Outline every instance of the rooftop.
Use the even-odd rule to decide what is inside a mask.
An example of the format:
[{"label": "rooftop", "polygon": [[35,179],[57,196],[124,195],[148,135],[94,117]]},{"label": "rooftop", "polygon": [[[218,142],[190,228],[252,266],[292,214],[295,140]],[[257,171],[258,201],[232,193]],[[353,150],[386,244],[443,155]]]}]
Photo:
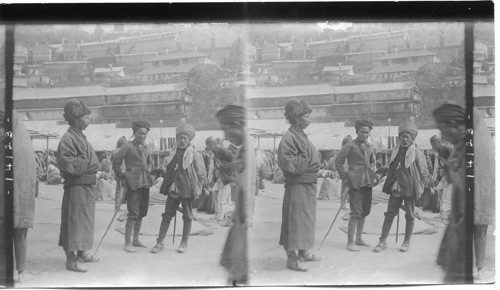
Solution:
[{"label": "rooftop", "polygon": [[421,50],[417,51],[406,51],[398,52],[390,54],[374,59],[376,61],[381,60],[385,60],[403,58],[415,57],[426,56],[433,56],[437,55],[437,54],[431,51],[424,50]]},{"label": "rooftop", "polygon": [[381,37],[385,37],[391,34],[396,33],[401,33],[399,34],[405,33],[408,31],[404,29],[400,30],[397,30],[385,32],[376,33],[372,34],[361,35],[351,36],[348,38],[351,40],[358,40],[358,38],[361,39],[365,37],[372,36],[370,37],[376,36]]},{"label": "rooftop", "polygon": [[171,60],[189,58],[207,57],[207,55],[206,54],[195,51],[191,52],[188,52],[170,53],[146,60],[141,61],[144,62],[150,62],[167,60]]},{"label": "rooftop", "polygon": [[373,69],[367,72],[367,74],[377,74],[384,73],[405,72],[415,72],[421,67],[427,63],[424,62],[415,62],[417,63],[400,64],[385,66],[374,67]]},{"label": "rooftop", "polygon": [[344,94],[348,94],[368,92],[388,91],[401,90],[405,90],[412,89],[416,83],[413,82],[396,82],[392,83],[382,83],[362,85],[338,86],[333,87],[334,93],[335,95]]},{"label": "rooftop", "polygon": [[163,84],[143,86],[136,86],[114,87],[108,87],[104,88],[106,95],[121,95],[140,94],[157,92],[174,91],[180,91],[186,88],[185,83],[174,83],[172,84]]},{"label": "rooftop", "polygon": [[269,98],[296,97],[302,96],[321,95],[330,95],[334,92],[332,87],[328,84],[317,84],[315,85],[289,86],[283,87],[275,87],[253,88],[248,88],[246,92],[246,99]]},{"label": "rooftop", "polygon": [[118,39],[113,39],[115,40],[105,40],[101,41],[87,42],[79,44],[76,44],[80,47],[90,46],[102,44],[106,44],[117,43],[118,41]]},{"label": "rooftop", "polygon": [[328,66],[323,68],[323,72],[338,72],[349,71],[353,69],[353,65],[345,65],[341,66]]},{"label": "rooftop", "polygon": [[94,71],[95,74],[99,73],[114,72],[119,72],[124,70],[124,67],[106,67],[104,68],[96,68]]},{"label": "rooftop", "polygon": [[487,86],[474,86],[473,89],[473,97],[494,97],[495,95],[495,87],[494,85],[491,85]]},{"label": "rooftop", "polygon": [[153,75],[160,74],[181,73],[186,73],[198,64],[185,64],[187,65],[173,66],[166,66],[153,68],[145,69],[141,72],[137,74],[139,75]]},{"label": "rooftop", "polygon": [[386,53],[387,55],[387,51],[366,51],[364,52],[345,52],[344,55],[360,55],[369,54],[382,53]]},{"label": "rooftop", "polygon": [[330,43],[341,42],[348,41],[348,38],[341,38],[343,39],[338,39],[324,40],[309,42],[310,45],[319,44],[325,44]]}]

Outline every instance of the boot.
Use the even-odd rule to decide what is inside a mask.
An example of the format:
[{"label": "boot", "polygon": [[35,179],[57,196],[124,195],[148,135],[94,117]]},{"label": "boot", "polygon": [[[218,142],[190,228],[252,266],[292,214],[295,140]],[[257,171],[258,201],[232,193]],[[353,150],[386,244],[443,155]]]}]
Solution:
[{"label": "boot", "polygon": [[185,221],[183,225],[183,231],[181,243],[177,250],[178,253],[182,253],[186,252],[187,248],[187,245],[190,232],[191,231],[192,221]]},{"label": "boot", "polygon": [[152,248],[151,253],[158,253],[162,251],[163,251],[164,247],[163,242],[166,236],[166,234],[168,231],[170,220],[165,219],[163,218],[160,226],[159,235],[157,240],[157,244]]},{"label": "boot", "polygon": [[131,237],[135,226],[136,220],[131,220],[133,219],[128,218],[126,222],[125,233],[125,243],[124,250],[128,252],[134,253],[138,251],[133,247],[133,246],[131,242]]},{"label": "boot", "polygon": [[358,252],[359,250],[356,246],[354,242],[354,236],[358,222],[358,219],[352,218],[352,216],[349,220],[348,225],[348,239],[347,248],[349,251]]},{"label": "boot", "polygon": [[142,218],[135,221],[137,222],[135,223],[133,236],[132,245],[136,247],[141,247],[145,248],[148,247],[144,245],[139,239],[140,231],[142,223]]},{"label": "boot", "polygon": [[387,246],[386,241],[388,235],[393,221],[392,219],[385,218],[384,221],[382,230],[382,234],[378,245],[374,248],[374,252],[380,252],[386,250]]},{"label": "boot", "polygon": [[401,252],[406,252],[409,250],[410,246],[411,234],[412,236],[414,225],[414,220],[408,220],[406,221],[405,238],[402,245],[400,249]]},{"label": "boot", "polygon": [[357,225],[357,230],[355,244],[356,245],[369,247],[369,245],[365,242],[364,242],[362,238],[363,230],[365,222],[365,218],[361,218],[363,219],[359,219]]},{"label": "boot", "polygon": [[67,257],[66,264],[66,269],[71,271],[83,273],[87,272],[87,269],[78,264],[78,260],[74,252],[70,251],[67,251],[66,254],[66,259]]}]

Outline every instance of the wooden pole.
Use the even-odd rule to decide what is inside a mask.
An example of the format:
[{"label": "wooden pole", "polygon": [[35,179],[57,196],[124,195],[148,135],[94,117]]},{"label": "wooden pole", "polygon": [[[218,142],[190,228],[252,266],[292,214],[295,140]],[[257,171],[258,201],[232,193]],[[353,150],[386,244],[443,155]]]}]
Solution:
[{"label": "wooden pole", "polygon": [[47,142],[46,159],[46,181],[47,185],[49,183],[48,179],[48,175],[49,169],[48,171],[49,163],[49,136],[47,136]]}]

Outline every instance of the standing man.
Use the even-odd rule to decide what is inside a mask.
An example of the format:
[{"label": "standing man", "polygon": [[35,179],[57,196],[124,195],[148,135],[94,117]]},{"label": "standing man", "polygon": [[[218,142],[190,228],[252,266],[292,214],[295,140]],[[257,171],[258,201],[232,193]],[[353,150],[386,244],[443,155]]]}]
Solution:
[{"label": "standing man", "polygon": [[14,182],[13,211],[14,222],[13,227],[14,252],[18,277],[17,282],[23,282],[31,279],[34,275],[25,272],[26,259],[27,253],[27,236],[28,228],[32,228],[34,219],[35,211],[36,180],[37,176],[35,158],[32,142],[24,125],[21,117],[13,110],[13,128]]},{"label": "standing man", "polygon": [[[374,180],[374,169],[376,160],[373,147],[367,140],[373,127],[373,122],[369,119],[362,118],[355,121],[355,126],[357,138],[348,142],[342,147],[337,156],[335,163],[339,175],[342,179],[343,184],[348,184],[350,188],[349,193],[350,213],[350,217],[348,225],[348,237],[347,250],[357,252],[360,250],[355,246],[370,246],[362,240],[362,235],[366,216],[370,213],[372,198],[372,188]],[[347,158],[348,170],[346,171],[344,164]],[[354,234],[356,231],[356,238],[354,241]]]},{"label": "standing man", "polygon": [[176,214],[179,205],[182,205],[183,219],[183,227],[182,240],[176,252],[181,253],[186,252],[193,219],[192,205],[194,200],[200,196],[203,185],[206,179],[206,174],[204,162],[202,156],[190,143],[195,136],[195,131],[192,125],[184,123],[176,127],[176,135],[177,143],[170,153],[166,162],[166,172],[165,177],[160,189],[160,193],[168,196],[165,205],[165,211],[162,215],[162,221],[160,227],[156,245],[152,248],[151,253],[157,253],[164,250],[163,242],[172,219]]},{"label": "standing man", "polygon": [[64,117],[70,127],[60,140],[56,154],[57,164],[64,179],[64,193],[62,201],[60,234],[59,239],[59,246],[63,247],[67,258],[66,269],[77,272],[87,272],[86,268],[82,267],[78,262],[98,262],[97,258],[88,253],[93,244],[95,218],[96,176],[99,166],[99,161],[93,148],[83,133],[89,124],[89,116],[91,112],[83,101],[73,100],[67,102],[64,108]]},{"label": "standing man", "polygon": [[472,283],[472,268],[468,266],[468,259],[472,259],[472,255],[468,255],[471,250],[466,246],[468,237],[467,235],[466,204],[465,171],[465,159],[466,155],[465,140],[465,109],[459,105],[452,102],[447,102],[436,108],[433,112],[434,119],[443,139],[450,142],[453,146],[453,151],[447,162],[447,169],[453,186],[452,203],[452,207],[448,224],[445,231],[437,259],[437,264],[441,266],[445,272],[444,282],[448,284]]},{"label": "standing man", "polygon": [[242,104],[232,103],[221,109],[216,115],[221,127],[225,134],[225,138],[238,147],[233,159],[232,166],[234,172],[235,182],[234,193],[235,191],[235,210],[232,216],[232,225],[228,234],[221,257],[220,263],[228,271],[228,285],[235,285],[248,284],[248,259],[247,232],[251,222],[253,207],[256,172],[254,162],[251,160],[254,155],[252,147],[250,146],[252,141],[245,131],[245,109]]},{"label": "standing man", "polygon": [[415,201],[423,194],[423,187],[422,182],[428,183],[429,178],[427,165],[424,154],[417,146],[414,141],[419,131],[413,122],[408,122],[399,126],[399,144],[392,150],[387,178],[384,184],[382,191],[390,195],[388,203],[388,207],[383,224],[382,233],[379,244],[374,249],[375,252],[381,252],[387,248],[386,240],[393,222],[394,217],[398,215],[402,203],[404,203],[406,223],[405,236],[403,243],[400,249],[401,253],[409,251],[411,236],[413,232],[415,216]]},{"label": "standing man", "polygon": [[[132,127],[134,139],[128,142],[119,149],[117,154],[113,157],[113,169],[118,180],[126,184],[127,208],[128,213],[125,230],[125,243],[124,250],[128,252],[138,252],[134,247],[147,247],[139,241],[139,236],[143,218],[147,215],[149,203],[149,189],[152,184],[150,171],[153,163],[150,150],[145,142],[145,140],[150,129],[150,124],[146,119],[132,122]],[[122,165],[123,161],[125,164],[125,172],[123,172]],[[134,238],[131,240],[132,232]]]},{"label": "standing man", "polygon": [[212,138],[213,139],[207,139],[206,144],[208,149],[213,153],[214,159],[214,174],[210,179],[209,187],[211,188],[215,185],[217,189],[216,208],[216,217],[219,222],[223,222],[226,218],[226,214],[229,210],[232,204],[231,197],[231,189],[234,184],[234,175],[232,165],[233,153],[216,142],[216,140]]},{"label": "standing man", "polygon": [[311,109],[305,101],[297,98],[292,98],[285,103],[285,117],[291,125],[289,129],[284,135],[279,145],[277,153],[278,157],[278,165],[283,172],[285,179],[285,191],[283,200],[281,234],[279,244],[283,246],[288,258],[286,264],[287,268],[296,271],[308,271],[308,269],[301,266],[299,262],[317,261],[321,259],[310,252],[314,245],[315,235],[316,213],[317,175],[320,165],[318,152],[304,131],[311,122],[310,117]]}]

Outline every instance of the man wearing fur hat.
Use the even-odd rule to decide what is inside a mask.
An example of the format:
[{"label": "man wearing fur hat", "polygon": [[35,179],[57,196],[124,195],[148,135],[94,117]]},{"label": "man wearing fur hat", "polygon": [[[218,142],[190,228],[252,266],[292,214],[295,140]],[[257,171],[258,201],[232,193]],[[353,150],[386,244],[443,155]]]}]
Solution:
[{"label": "man wearing fur hat", "polygon": [[89,124],[89,116],[91,112],[83,101],[73,100],[67,102],[64,108],[64,117],[70,127],[60,140],[56,154],[58,167],[64,180],[64,194],[62,202],[59,245],[63,247],[67,258],[66,269],[77,272],[87,272],[86,268],[82,267],[78,262],[95,262],[99,260],[87,252],[92,248],[94,236],[95,210],[95,192],[96,176],[99,166],[99,161],[93,148],[83,133]]},{"label": "man wearing fur hat", "polygon": [[[343,184],[347,184],[350,188],[349,193],[349,200],[351,212],[348,227],[348,237],[347,250],[356,252],[360,250],[355,245],[364,246],[370,246],[362,240],[362,235],[366,216],[370,213],[372,197],[372,189],[374,181],[374,169],[376,160],[373,147],[367,140],[373,127],[373,122],[369,119],[362,118],[355,121],[355,126],[357,138],[349,141],[342,147],[337,156],[335,163],[338,172],[343,181]],[[347,172],[344,166],[346,159],[348,166]],[[356,231],[356,239],[353,238]]]},{"label": "man wearing fur hat", "polygon": [[285,178],[285,190],[283,202],[281,231],[279,244],[283,246],[287,256],[286,268],[297,271],[308,271],[298,262],[320,261],[319,257],[310,252],[314,245],[315,235],[316,213],[317,175],[320,165],[318,152],[303,130],[309,126],[311,109],[305,101],[297,98],[292,98],[285,103],[285,116],[291,126],[284,135],[279,145],[277,153],[278,159],[278,165],[282,171]]},{"label": "man wearing fur hat", "polygon": [[162,215],[162,221],[160,227],[156,245],[152,248],[151,253],[157,253],[164,250],[163,242],[172,219],[176,214],[177,208],[182,204],[183,217],[183,227],[182,240],[176,252],[183,253],[187,250],[187,246],[193,218],[192,205],[194,200],[200,196],[202,187],[206,179],[206,172],[204,162],[200,153],[196,151],[191,142],[195,135],[195,131],[192,125],[184,123],[176,127],[176,145],[170,153],[166,161],[166,172],[165,177],[160,189],[160,193],[168,196],[165,205],[165,211]]},{"label": "man wearing fur hat", "polygon": [[[113,158],[113,168],[116,178],[123,182],[126,187],[127,205],[128,215],[125,230],[125,243],[124,250],[128,252],[138,252],[134,247],[147,247],[139,241],[139,236],[143,218],[147,215],[149,203],[149,189],[152,184],[150,171],[152,164],[151,151],[145,143],[146,137],[150,129],[150,124],[146,119],[132,122],[132,127],[134,139],[124,144]],[[125,173],[122,168],[122,162],[125,162]],[[133,233],[133,239],[130,238]]]},{"label": "man wearing fur hat", "polygon": [[399,143],[392,152],[389,166],[388,175],[384,184],[382,191],[390,195],[387,210],[383,224],[381,237],[379,243],[374,249],[375,252],[381,252],[387,248],[386,240],[393,222],[394,217],[398,215],[402,203],[404,203],[406,223],[405,236],[403,243],[400,249],[401,252],[407,252],[410,247],[410,241],[414,226],[415,214],[415,201],[423,194],[424,185],[430,182],[430,178],[426,161],[424,154],[417,146],[414,141],[418,133],[416,125],[412,122],[408,122],[399,126]]}]

